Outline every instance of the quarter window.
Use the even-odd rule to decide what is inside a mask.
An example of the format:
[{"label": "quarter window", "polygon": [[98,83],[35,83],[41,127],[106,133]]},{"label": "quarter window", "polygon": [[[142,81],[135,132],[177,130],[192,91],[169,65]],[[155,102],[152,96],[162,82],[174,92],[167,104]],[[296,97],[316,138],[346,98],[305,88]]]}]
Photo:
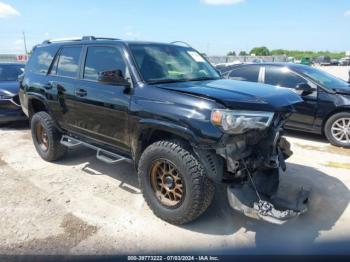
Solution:
[{"label": "quarter window", "polygon": [[108,71],[120,70],[125,77],[126,65],[119,49],[114,47],[88,47],[88,49],[84,69],[84,74],[83,78],[90,80],[97,80],[99,72]]},{"label": "quarter window", "polygon": [[233,80],[245,81],[252,82],[258,82],[258,80],[260,68],[259,66],[246,66],[232,71],[229,75],[229,78]]},{"label": "quarter window", "polygon": [[79,69],[79,61],[82,48],[83,47],[77,46],[73,47],[64,47],[61,52],[59,58],[57,68],[57,75],[67,77],[77,77]]},{"label": "quarter window", "polygon": [[291,88],[295,88],[298,84],[307,82],[306,81],[306,80],[291,71],[287,68],[283,67],[279,67],[271,66],[270,67],[266,67],[265,72],[265,83],[268,84],[276,86]]}]

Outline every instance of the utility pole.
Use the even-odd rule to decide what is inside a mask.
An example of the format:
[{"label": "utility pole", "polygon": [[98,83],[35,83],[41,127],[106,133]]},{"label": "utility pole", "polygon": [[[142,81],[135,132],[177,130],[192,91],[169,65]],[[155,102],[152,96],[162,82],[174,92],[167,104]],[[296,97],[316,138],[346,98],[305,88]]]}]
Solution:
[{"label": "utility pole", "polygon": [[26,41],[25,32],[24,31],[22,32],[23,36],[24,46],[26,56],[28,54],[27,49]]}]

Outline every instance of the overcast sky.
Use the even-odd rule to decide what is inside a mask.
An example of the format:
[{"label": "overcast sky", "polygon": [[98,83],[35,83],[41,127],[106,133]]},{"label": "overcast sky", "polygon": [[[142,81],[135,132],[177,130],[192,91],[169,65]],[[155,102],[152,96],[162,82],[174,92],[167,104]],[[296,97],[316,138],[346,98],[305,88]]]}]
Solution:
[{"label": "overcast sky", "polygon": [[24,53],[22,31],[26,33],[29,50],[34,44],[39,43],[46,39],[87,35],[104,36],[135,40],[145,40],[167,42],[178,40],[186,41],[196,48],[211,55],[216,54],[221,55],[233,50],[237,52],[241,50],[249,51],[252,47],[265,45],[270,49],[282,48],[287,49],[343,51],[350,50],[350,0],[218,0],[89,0],[65,0],[53,1],[25,0],[0,0],[0,53]]}]

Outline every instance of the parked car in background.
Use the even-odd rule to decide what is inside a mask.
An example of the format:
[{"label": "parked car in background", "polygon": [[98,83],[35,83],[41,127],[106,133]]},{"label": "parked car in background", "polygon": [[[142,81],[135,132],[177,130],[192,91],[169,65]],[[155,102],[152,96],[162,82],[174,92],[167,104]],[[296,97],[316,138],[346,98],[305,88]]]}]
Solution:
[{"label": "parked car in background", "polygon": [[314,58],[313,61],[315,64],[318,64],[322,66],[326,66],[331,65],[331,58],[328,56],[321,56]]},{"label": "parked car in background", "polygon": [[237,68],[235,67],[242,64],[230,64],[226,65],[222,64],[217,64],[219,65],[215,65],[216,70],[218,70],[222,76],[224,76],[235,68]]},{"label": "parked car in background", "polygon": [[24,72],[24,64],[14,63],[0,63],[0,124],[4,124],[10,122],[26,119],[25,115],[22,111],[18,95],[19,89],[18,77]]},{"label": "parked car in background", "polygon": [[344,66],[349,66],[350,64],[350,57],[343,57],[345,58],[341,58],[339,61],[339,65]]},{"label": "parked car in background", "polygon": [[224,76],[229,79],[253,82],[258,82],[292,89],[303,97],[304,102],[296,105],[296,112],[292,114],[287,123],[286,128],[322,134],[324,134],[333,145],[350,148],[350,84],[335,77],[321,70],[304,65],[287,63],[266,63],[262,64],[254,64],[238,65]]},{"label": "parked car in background", "polygon": [[311,58],[307,57],[302,57],[300,61],[300,64],[307,65],[312,65],[312,62]]},{"label": "parked car in background", "polygon": [[330,64],[330,65],[337,66],[339,65],[339,60],[335,59],[331,59]]}]

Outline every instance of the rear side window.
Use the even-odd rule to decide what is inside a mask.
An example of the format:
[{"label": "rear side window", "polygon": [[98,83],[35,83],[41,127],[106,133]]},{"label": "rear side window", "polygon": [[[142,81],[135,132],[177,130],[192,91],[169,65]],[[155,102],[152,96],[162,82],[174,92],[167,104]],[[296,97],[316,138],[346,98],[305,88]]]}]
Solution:
[{"label": "rear side window", "polygon": [[252,82],[258,82],[258,80],[260,68],[259,66],[246,66],[248,67],[243,67],[232,71],[229,75],[229,78],[233,80],[245,81]]},{"label": "rear side window", "polygon": [[82,49],[82,47],[80,46],[75,46],[73,47],[64,47],[61,51],[58,60],[56,72],[57,75],[66,77],[70,77],[74,78],[77,77],[79,70],[79,62]]},{"label": "rear side window", "polygon": [[291,88],[295,88],[298,84],[307,82],[306,81],[306,80],[296,74],[288,69],[288,68],[283,67],[269,66],[265,68],[265,83],[268,84],[276,86]]},{"label": "rear side window", "polygon": [[54,46],[49,46],[45,47],[39,47],[35,49],[29,60],[27,65],[26,66],[26,71],[39,74],[47,74],[48,71],[54,57],[58,49],[58,47]]},{"label": "rear side window", "polygon": [[83,78],[90,80],[98,80],[98,74],[103,71],[109,71],[120,70],[125,77],[126,65],[119,49],[114,47],[104,47],[101,46],[97,47],[88,47],[84,70],[84,74]]}]

